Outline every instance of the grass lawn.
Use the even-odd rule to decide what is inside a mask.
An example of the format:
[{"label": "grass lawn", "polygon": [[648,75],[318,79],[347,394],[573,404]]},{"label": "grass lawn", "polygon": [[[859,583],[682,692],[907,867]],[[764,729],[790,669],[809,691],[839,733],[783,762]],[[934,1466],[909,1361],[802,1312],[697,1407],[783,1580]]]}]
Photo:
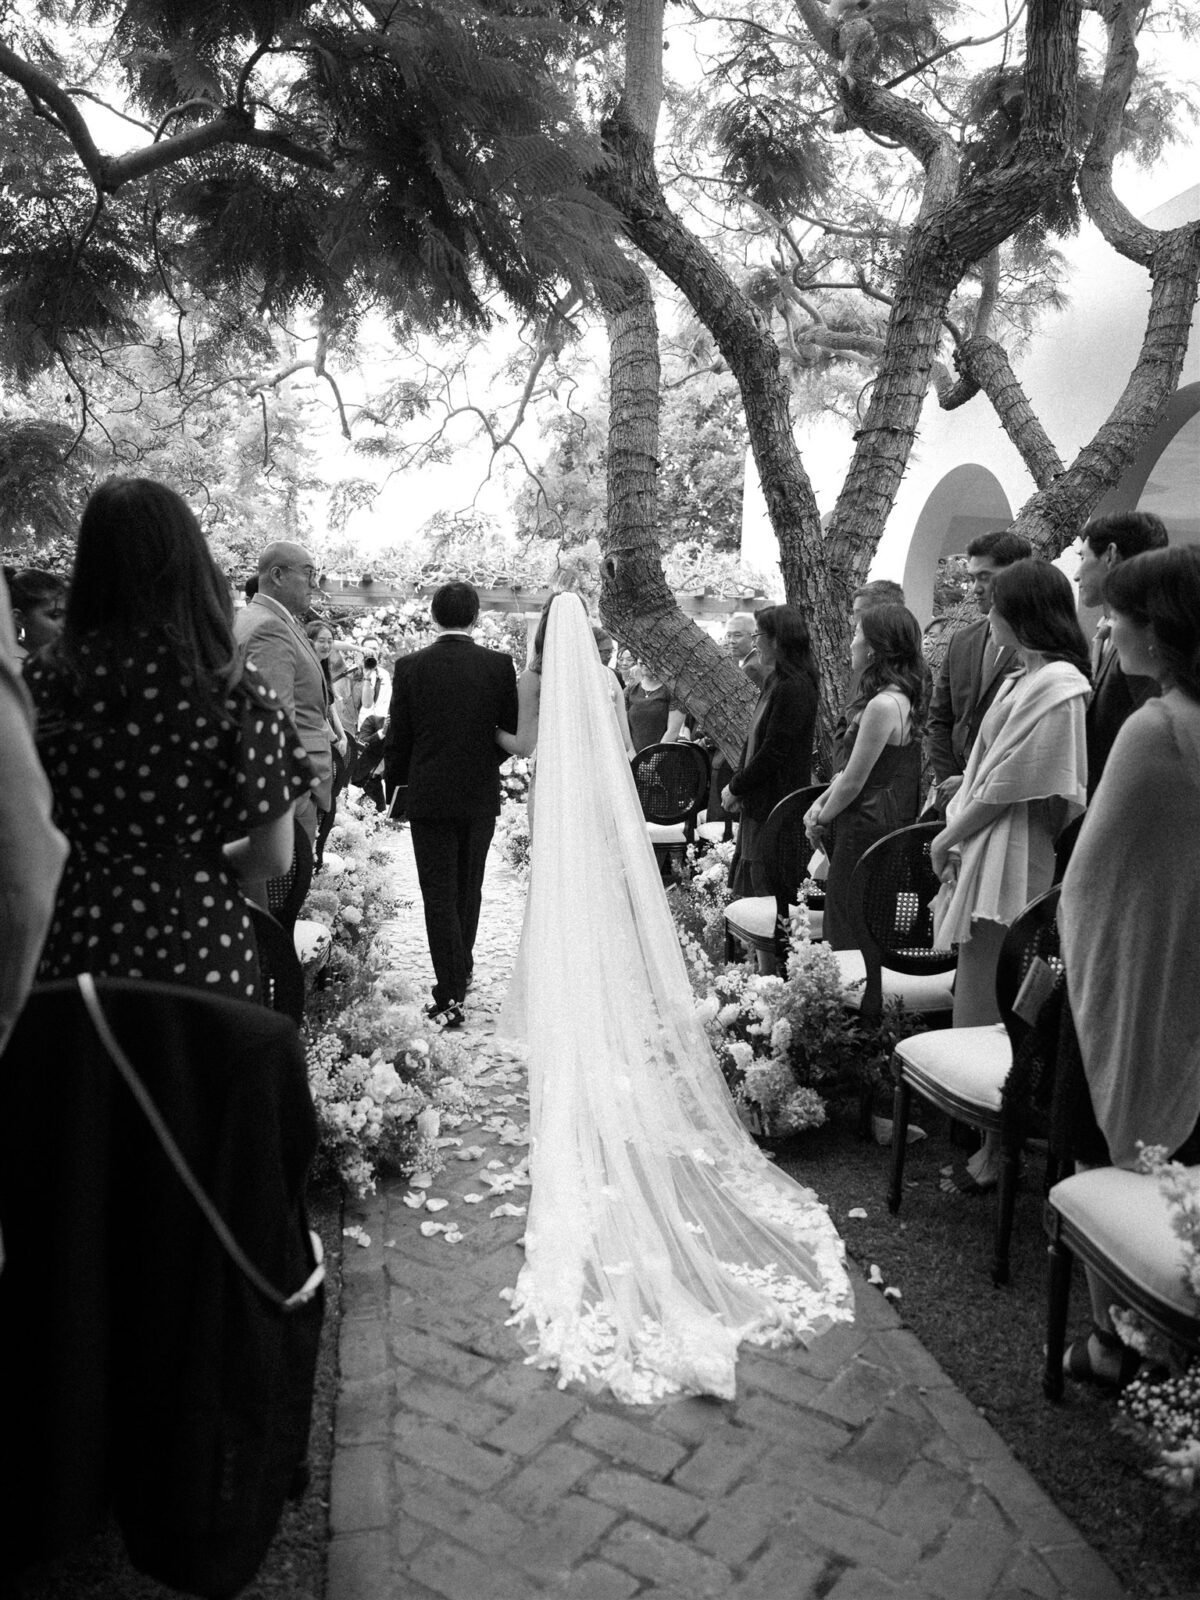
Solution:
[{"label": "grass lawn", "polygon": [[[323,1600],[328,1523],[328,1500],[334,1410],[338,1379],[337,1339],[342,1246],[340,1193],[320,1192],[310,1195],[310,1222],[322,1238],[327,1268],[326,1311],[318,1362],[309,1449],[311,1480],[303,1497],[286,1505],[278,1533],[254,1582],[240,1594],[239,1600]],[[4,1589],[5,1600],[173,1600],[179,1593],[141,1575],[128,1564],[119,1532],[114,1525],[73,1555],[23,1575],[10,1590]]]},{"label": "grass lawn", "polygon": [[[884,1198],[891,1151],[858,1139],[844,1122],[804,1134],[780,1156],[780,1166],[817,1190],[846,1241],[848,1251],[865,1269],[876,1262],[886,1282],[902,1291],[897,1309],[914,1333],[1005,1440],[1013,1452],[1107,1561],[1137,1599],[1193,1596],[1200,1587],[1200,1497],[1169,1492],[1142,1476],[1144,1458],[1133,1441],[1114,1431],[1115,1401],[1071,1382],[1062,1406],[1049,1404],[1041,1393],[1047,1272],[1039,1155],[1031,1156],[1014,1226],[1011,1283],[997,1290],[990,1279],[994,1195],[971,1199],[941,1194],[939,1168],[963,1162],[966,1151],[951,1146],[945,1121],[914,1097],[912,1116],[931,1136],[907,1150],[904,1203],[893,1218]],[[1071,1303],[1073,1334],[1089,1323],[1082,1271],[1077,1268]],[[847,1217],[859,1205],[868,1211],[865,1221]]]}]

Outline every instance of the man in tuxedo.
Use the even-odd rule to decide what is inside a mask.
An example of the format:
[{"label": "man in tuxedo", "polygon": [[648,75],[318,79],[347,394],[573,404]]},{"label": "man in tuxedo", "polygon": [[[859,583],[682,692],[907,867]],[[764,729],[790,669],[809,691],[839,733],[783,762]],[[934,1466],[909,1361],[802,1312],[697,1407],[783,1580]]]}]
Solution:
[{"label": "man in tuxedo", "polygon": [[312,556],[299,544],[279,540],[266,546],[259,556],[257,593],[235,617],[234,634],[243,659],[251,660],[282,704],[294,726],[317,779],[317,787],[296,802],[295,815],[312,843],[316,836],[318,812],[330,809],[333,772],[331,727],[328,719],[329,693],[320,660],[300,621],[308,610],[310,593],[318,584]]},{"label": "man in tuxedo", "polygon": [[435,975],[432,1003],[426,1013],[442,1027],[460,1028],[472,966],[486,858],[500,808],[499,765],[505,757],[494,736],[497,727],[515,733],[518,716],[515,668],[509,655],[477,646],[470,636],[479,612],[479,595],[469,583],[451,582],[438,589],[430,602],[436,640],[424,649],[396,660],[393,671],[390,724],[385,739],[385,779],[388,789],[407,784],[407,812],[423,901],[428,944]]},{"label": "man in tuxedo", "polygon": [[[1125,675],[1108,636],[1107,608],[1092,642],[1093,693],[1086,711],[1089,802],[1098,783],[1119,730],[1128,716],[1160,691],[1154,678]],[[1093,519],[1084,527],[1078,579],[1081,605],[1097,607],[1104,603],[1104,583],[1109,572],[1122,561],[1149,550],[1167,548],[1168,534],[1164,522],[1151,512],[1127,511]]]},{"label": "man in tuxedo", "polygon": [[942,810],[960,786],[968,757],[980,727],[1005,675],[1017,666],[1016,650],[994,646],[987,619],[991,608],[991,583],[996,572],[1032,555],[1032,546],[1024,537],[1002,529],[977,536],[967,547],[968,570],[981,619],[959,630],[951,640],[936,679],[927,722],[927,756],[937,784],[937,803]]}]

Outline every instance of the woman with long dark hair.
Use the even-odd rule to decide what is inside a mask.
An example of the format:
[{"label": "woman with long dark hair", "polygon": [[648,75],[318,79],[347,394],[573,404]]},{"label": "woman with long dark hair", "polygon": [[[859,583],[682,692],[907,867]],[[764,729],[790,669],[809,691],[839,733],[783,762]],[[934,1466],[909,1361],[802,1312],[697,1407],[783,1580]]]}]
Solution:
[{"label": "woman with long dark hair", "polygon": [[901,604],[887,603],[860,613],[851,646],[851,666],[858,680],[858,692],[847,713],[847,726],[837,757],[838,771],[829,787],[809,811],[806,820],[810,841],[829,856],[824,923],[825,938],[833,949],[853,949],[861,945],[850,911],[850,878],[861,854],[881,837],[916,820],[921,798],[921,734],[928,702],[929,675],[923,664],[921,630],[916,618]]},{"label": "woman with long dark hair", "polygon": [[[953,1026],[984,1025],[1000,1021],[995,996],[995,969],[1006,931],[1027,903],[1051,887],[1055,868],[1055,839],[1086,804],[1087,765],[1084,714],[1089,687],[1087,645],[1077,619],[1072,588],[1063,573],[1045,560],[1028,557],[998,571],[992,581],[989,623],[994,644],[1015,648],[1021,669],[1006,678],[982,723],[960,788],[947,805],[947,823],[931,845],[931,863],[942,882],[934,912],[934,936],[940,946],[958,945]],[[998,1179],[999,1142],[992,1136],[955,1183],[967,1193],[993,1187]]]},{"label": "woman with long dark hair", "polygon": [[84,972],[190,985],[241,998],[258,998],[258,956],[239,882],[281,875],[292,860],[292,807],[314,776],[289,720],[251,665],[241,666],[233,638],[231,597],[192,511],[172,489],[148,479],[111,479],[93,493],[83,514],[63,633],[28,669],[27,681],[38,711],[38,748],[54,792],[55,820],[72,846],[38,976],[43,981]]},{"label": "woman with long dark hair", "polygon": [[784,796],[810,782],[818,697],[817,673],[807,623],[799,610],[787,604],[762,608],[756,612],[754,642],[761,667],[766,674],[737,770],[722,793],[721,803],[726,812],[739,818],[739,831],[729,874],[733,896],[758,896],[770,893],[759,852],[761,829],[772,809]]},{"label": "woman with long dark hair", "polygon": [[[1161,1147],[1184,1165],[1200,1162],[1200,988],[1195,981],[1196,932],[1200,919],[1200,548],[1190,546],[1148,551],[1117,563],[1105,579],[1104,598],[1112,619],[1110,636],[1124,674],[1154,678],[1162,692],[1128,717],[1115,739],[1063,882],[1059,919],[1073,1013],[1092,1116],[1074,1130],[1074,1156],[1081,1162],[1136,1169],[1140,1144]],[[1115,1387],[1130,1376],[1136,1359],[1115,1333],[1109,1308],[1121,1301],[1120,1292],[1087,1269],[1094,1321],[1091,1333],[1068,1349],[1064,1367],[1069,1377]]]}]

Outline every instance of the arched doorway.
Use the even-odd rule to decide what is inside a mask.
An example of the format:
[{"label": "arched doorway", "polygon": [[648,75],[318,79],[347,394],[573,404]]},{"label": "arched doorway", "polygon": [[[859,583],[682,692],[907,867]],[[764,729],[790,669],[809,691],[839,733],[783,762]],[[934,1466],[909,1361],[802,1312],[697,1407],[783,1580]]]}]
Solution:
[{"label": "arched doorway", "polygon": [[1133,509],[1157,513],[1166,524],[1172,544],[1200,543],[1200,495],[1197,482],[1200,459],[1200,383],[1192,383],[1179,389],[1168,404],[1162,420],[1147,439],[1129,471],[1099,505],[1097,516]]},{"label": "arched doorway", "polygon": [[923,626],[932,618],[933,595],[939,559],[946,555],[961,553],[975,535],[1010,525],[1013,516],[1007,496],[995,474],[975,462],[954,467],[933,488],[916,521],[907,554],[903,582],[907,604]]}]

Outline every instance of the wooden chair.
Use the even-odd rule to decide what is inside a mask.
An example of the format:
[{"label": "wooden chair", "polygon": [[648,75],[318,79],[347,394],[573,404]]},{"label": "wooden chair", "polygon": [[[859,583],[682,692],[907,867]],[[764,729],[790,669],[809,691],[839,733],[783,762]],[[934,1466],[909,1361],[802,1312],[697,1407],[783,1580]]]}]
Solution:
[{"label": "wooden chair", "polygon": [[[1185,1283],[1180,1240],[1172,1229],[1169,1208],[1154,1176],[1103,1166],[1066,1178],[1050,1189],[1045,1216],[1050,1256],[1046,1356],[1042,1390],[1050,1401],[1061,1401],[1064,1387],[1063,1361],[1072,1268],[1076,1255],[1114,1287],[1115,1299],[1130,1306],[1168,1339],[1200,1356],[1200,1303]],[[1193,1182],[1200,1180],[1200,1165],[1187,1168]]]},{"label": "wooden chair", "polygon": [[650,745],[638,752],[633,759],[632,772],[650,838],[665,882],[670,880],[672,863],[683,864],[687,846],[695,840],[698,814],[706,802],[711,764],[707,752],[696,743],[680,742]]},{"label": "wooden chair", "polygon": [[940,886],[929,862],[929,846],[942,824],[916,824],[893,832],[869,847],[858,860],[850,881],[851,913],[860,935],[860,949],[835,951],[849,1003],[865,1017],[879,1017],[884,999],[899,998],[908,1010],[922,1016],[930,1026],[948,1022],[953,1004],[952,973],[957,961],[956,952],[934,946],[932,916],[929,906]]},{"label": "wooden chair", "polygon": [[[805,879],[812,850],[805,831],[804,817],[816,798],[825,791],[825,785],[813,785],[792,792],[777,803],[764,823],[760,838],[761,857],[773,890],[769,895],[745,897],[731,902],[725,910],[726,948],[727,958],[734,960],[738,943],[750,950],[786,959],[790,910],[797,904],[799,888]],[[812,929],[814,937],[819,937],[819,929]]]},{"label": "wooden chair", "polygon": [[291,1018],[299,1027],[304,1017],[305,983],[303,969],[295,948],[293,932],[285,929],[275,918],[253,903],[248,903],[258,949],[263,1004]]},{"label": "wooden chair", "polygon": [[[892,1154],[888,1204],[893,1214],[900,1208],[911,1096],[913,1091],[944,1113],[986,1133],[1001,1131],[1002,1093],[1015,1055],[1035,1014],[1033,1010],[1063,978],[1056,919],[1059,890],[1057,886],[1030,903],[1007,931],[997,966],[996,997],[1003,1022],[995,1025],[941,1029],[902,1040],[893,1053],[894,1096]],[[1010,1243],[1021,1152],[1020,1143],[1003,1151],[994,1233],[993,1282],[1000,1286],[1008,1281]]]}]

